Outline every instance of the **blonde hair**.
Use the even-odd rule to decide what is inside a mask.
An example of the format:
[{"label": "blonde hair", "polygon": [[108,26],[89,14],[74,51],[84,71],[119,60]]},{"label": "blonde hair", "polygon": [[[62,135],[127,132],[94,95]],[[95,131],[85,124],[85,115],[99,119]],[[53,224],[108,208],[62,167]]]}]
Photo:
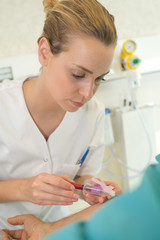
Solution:
[{"label": "blonde hair", "polygon": [[47,38],[49,42],[51,50],[53,54],[57,54],[65,50],[69,41],[70,36],[85,34],[86,35],[95,37],[108,46],[113,44],[114,46],[117,41],[117,36],[116,29],[114,23],[114,18],[98,1],[94,0],[60,0],[62,1],[54,0],[43,0],[44,10],[46,14],[46,18],[42,34],[38,41],[43,37]]}]

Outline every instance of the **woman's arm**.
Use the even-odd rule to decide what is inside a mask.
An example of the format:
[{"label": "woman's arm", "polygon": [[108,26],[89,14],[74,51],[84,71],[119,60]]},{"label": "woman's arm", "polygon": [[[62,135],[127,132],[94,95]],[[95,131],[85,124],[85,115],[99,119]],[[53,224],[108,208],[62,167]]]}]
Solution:
[{"label": "woman's arm", "polygon": [[26,180],[24,179],[15,179],[17,180],[0,181],[0,203],[2,203],[14,201],[21,201],[25,200],[25,198],[22,193],[21,190],[21,186],[25,185]]}]

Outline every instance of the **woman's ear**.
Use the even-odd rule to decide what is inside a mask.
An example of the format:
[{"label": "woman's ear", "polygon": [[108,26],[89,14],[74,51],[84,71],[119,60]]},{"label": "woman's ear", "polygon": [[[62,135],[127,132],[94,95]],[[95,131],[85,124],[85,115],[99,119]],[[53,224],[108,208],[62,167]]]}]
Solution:
[{"label": "woman's ear", "polygon": [[38,53],[39,61],[42,66],[47,66],[48,61],[51,53],[50,46],[48,40],[44,37],[42,37],[39,42]]}]

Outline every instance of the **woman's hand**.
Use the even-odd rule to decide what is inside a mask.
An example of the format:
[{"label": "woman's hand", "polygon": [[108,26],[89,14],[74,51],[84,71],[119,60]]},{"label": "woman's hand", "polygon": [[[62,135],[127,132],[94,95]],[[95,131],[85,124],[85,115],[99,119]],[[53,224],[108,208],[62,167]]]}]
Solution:
[{"label": "woman's hand", "polygon": [[40,220],[32,215],[22,215],[18,216],[11,218],[8,219],[8,222],[13,225],[24,225],[24,229],[16,230],[2,230],[6,232],[3,236],[2,239],[5,240],[9,240],[13,238],[15,239],[22,240],[38,240],[42,239],[49,233],[48,229],[49,223],[45,223]]},{"label": "woman's hand", "polygon": [[42,173],[37,176],[26,179],[23,179],[23,180],[20,185],[19,190],[20,188],[20,198],[24,201],[29,201],[36,204],[41,205],[70,205],[78,200],[79,195],[74,192],[74,187],[72,184],[73,181],[67,176],[65,175],[56,175],[44,173]]},{"label": "woman's hand", "polygon": [[[83,197],[85,201],[89,203],[91,205],[93,205],[99,203],[103,203],[108,200],[112,198],[112,196],[111,195],[107,195],[104,197],[88,193],[83,193]],[[104,181],[104,183],[108,186],[110,185],[114,187],[113,190],[114,192],[115,190],[115,195],[117,195],[121,193],[121,189],[116,183],[108,181]]]}]

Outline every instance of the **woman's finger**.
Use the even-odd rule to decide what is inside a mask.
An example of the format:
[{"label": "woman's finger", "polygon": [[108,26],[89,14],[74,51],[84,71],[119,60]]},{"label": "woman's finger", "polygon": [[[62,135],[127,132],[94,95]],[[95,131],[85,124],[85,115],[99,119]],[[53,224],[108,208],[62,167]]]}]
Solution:
[{"label": "woman's finger", "polygon": [[41,192],[47,193],[53,195],[66,197],[66,201],[68,197],[70,199],[74,198],[77,198],[79,195],[75,193],[76,192],[70,190],[60,189],[59,187],[51,185],[52,184],[41,183],[41,185],[37,190],[37,195],[39,191],[39,194],[41,194]]},{"label": "woman's finger", "polygon": [[[44,201],[47,202],[52,202],[57,204],[55,205],[60,205],[60,203],[72,203],[77,201],[79,197],[79,195],[78,194],[73,192],[69,193],[66,193],[66,195],[68,194],[69,196],[65,196],[65,192],[64,194],[62,190],[58,190],[60,191],[56,193],[58,194],[52,194],[45,192],[37,192],[34,196],[33,202],[37,204],[41,205],[43,204],[44,206]],[[60,194],[59,196],[60,192],[62,192],[62,197]]]},{"label": "woman's finger", "polygon": [[61,188],[68,190],[73,190],[75,189],[71,182],[69,182],[70,178],[69,180],[65,180],[68,179],[67,176],[63,175],[62,176],[58,175],[53,175],[45,173],[42,174],[38,175],[37,179],[38,177],[38,179],[43,181],[44,182],[52,185]]}]

